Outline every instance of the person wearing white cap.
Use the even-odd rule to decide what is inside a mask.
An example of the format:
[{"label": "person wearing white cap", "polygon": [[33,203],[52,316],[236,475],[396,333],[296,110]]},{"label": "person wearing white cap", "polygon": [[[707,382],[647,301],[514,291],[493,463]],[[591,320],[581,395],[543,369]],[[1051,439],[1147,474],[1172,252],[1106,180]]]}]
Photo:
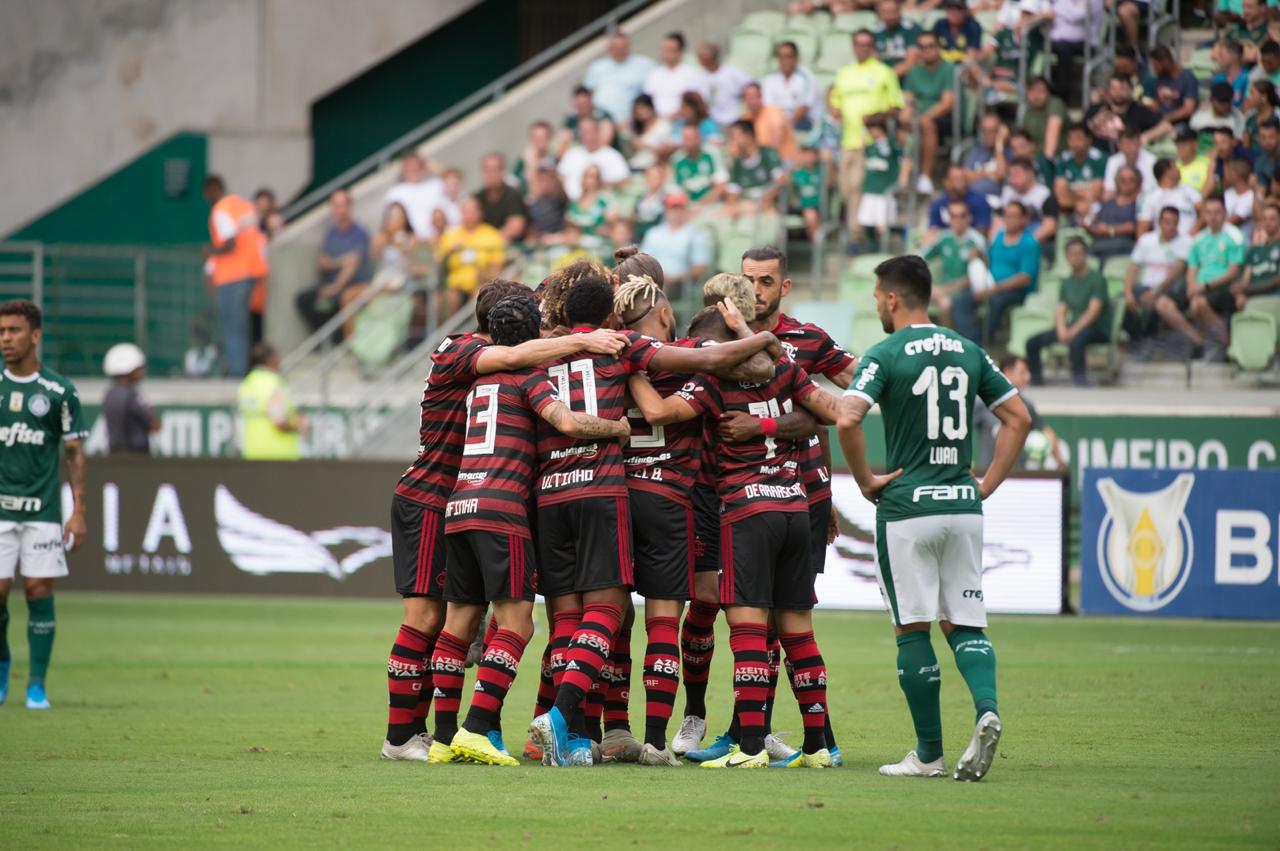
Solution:
[{"label": "person wearing white cap", "polygon": [[150,454],[150,434],[159,430],[161,421],[153,410],[142,398],[137,388],[146,371],[146,356],[140,348],[132,343],[121,343],[109,348],[104,359],[104,373],[113,380],[103,400],[102,414],[106,421],[108,437],[108,451],[112,454],[125,453]]}]

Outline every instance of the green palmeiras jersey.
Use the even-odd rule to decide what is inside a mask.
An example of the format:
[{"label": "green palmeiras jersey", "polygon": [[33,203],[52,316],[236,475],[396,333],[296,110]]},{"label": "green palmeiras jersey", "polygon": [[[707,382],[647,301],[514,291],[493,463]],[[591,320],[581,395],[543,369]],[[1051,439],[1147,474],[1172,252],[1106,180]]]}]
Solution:
[{"label": "green palmeiras jersey", "polygon": [[81,416],[80,403],[74,387],[68,380],[50,369],[42,367],[30,376],[16,377],[6,369],[0,379],[0,520],[19,522],[34,521],[61,522],[59,467],[63,440],[87,438]]},{"label": "green palmeiras jersey", "polygon": [[886,438],[887,470],[903,469],[903,474],[884,489],[877,507],[878,519],[895,520],[942,513],[982,513],[981,500],[971,471],[973,406],[976,396],[993,409],[1018,393],[981,348],[950,329],[923,323],[900,329],[870,349],[861,358],[847,394],[880,405]]}]

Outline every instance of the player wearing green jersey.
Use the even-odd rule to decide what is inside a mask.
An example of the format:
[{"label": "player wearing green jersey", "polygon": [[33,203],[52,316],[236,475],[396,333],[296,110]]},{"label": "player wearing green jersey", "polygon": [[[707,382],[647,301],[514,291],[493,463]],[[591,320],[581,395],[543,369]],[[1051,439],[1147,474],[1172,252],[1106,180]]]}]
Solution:
[{"label": "player wearing green jersey", "polygon": [[[930,637],[931,622],[938,620],[974,701],[978,724],[953,776],[959,780],[980,780],[989,770],[1002,729],[997,707],[995,653],[984,631],[987,624],[982,595],[982,501],[996,489],[1014,465],[1030,427],[1030,417],[1017,392],[981,348],[951,330],[932,325],[927,313],[932,287],[930,268],[918,255],[888,259],[876,268],[876,307],[888,337],[862,355],[853,382],[844,397],[837,429],[845,456],[863,494],[877,505],[876,543],[879,581],[897,632],[899,680],[915,726],[917,745],[901,762],[880,767],[885,776],[945,776],[940,713],[940,671]],[[971,474],[973,404],[980,397],[1001,423],[991,467],[980,481]],[[875,476],[868,467],[862,420],[876,403],[882,407],[889,474]]]},{"label": "player wearing green jersey", "polygon": [[[50,709],[44,685],[55,633],[53,580],[68,574],[64,549],[76,549],[86,537],[84,438],[88,436],[81,420],[79,399],[71,382],[39,363],[37,350],[42,334],[41,310],[30,301],[18,300],[0,304],[0,350],[6,365],[0,380],[0,704],[6,699],[11,658],[7,637],[9,619],[7,601],[17,569],[21,568],[29,613],[28,632],[30,659],[26,708],[40,710]],[[63,528],[59,484],[59,454],[65,458],[75,505]]]}]

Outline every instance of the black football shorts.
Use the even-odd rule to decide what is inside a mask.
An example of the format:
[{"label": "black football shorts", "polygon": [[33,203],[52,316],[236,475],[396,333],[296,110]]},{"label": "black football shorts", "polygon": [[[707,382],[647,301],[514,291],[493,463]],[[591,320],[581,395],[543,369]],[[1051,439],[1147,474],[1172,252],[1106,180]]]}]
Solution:
[{"label": "black football shorts", "polygon": [[719,542],[721,517],[720,500],[715,488],[699,483],[694,486],[692,498],[695,528],[695,572],[714,572],[720,569]]},{"label": "black football shorts", "polygon": [[445,582],[444,599],[449,602],[480,605],[497,600],[534,600],[537,588],[535,548],[531,538],[512,534],[505,534],[484,530],[466,530],[446,535],[449,568]]},{"label": "black football shorts", "polygon": [[808,513],[769,511],[721,525],[720,546],[721,565],[720,594],[722,604],[790,610],[808,610],[814,607],[814,576],[809,551],[811,538]]},{"label": "black football shorts", "polygon": [[634,547],[634,571],[636,592],[647,599],[687,601],[691,599],[694,567],[694,522],[692,509],[669,498],[647,491],[632,489],[628,492]]},{"label": "black football shorts", "polygon": [[579,499],[537,507],[537,533],[538,589],[546,598],[609,588],[630,587],[634,584],[632,554],[632,539],[627,497],[597,497]]},{"label": "black football shorts", "polygon": [[391,518],[392,551],[396,591],[403,597],[425,597],[442,598],[446,577],[445,518],[443,512],[433,510],[395,495],[392,503]]}]

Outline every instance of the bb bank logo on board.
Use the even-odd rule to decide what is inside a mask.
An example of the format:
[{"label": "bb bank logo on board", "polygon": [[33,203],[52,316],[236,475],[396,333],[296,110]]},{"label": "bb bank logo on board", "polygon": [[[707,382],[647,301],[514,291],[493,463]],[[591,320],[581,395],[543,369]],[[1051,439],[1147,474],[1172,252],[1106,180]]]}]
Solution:
[{"label": "bb bank logo on board", "polygon": [[1097,481],[1098,491],[1107,510],[1098,539],[1098,565],[1104,584],[1117,601],[1134,611],[1149,612],[1163,608],[1179,595],[1188,580],[1194,556],[1194,541],[1190,524],[1183,513],[1196,479],[1193,473],[1183,473],[1165,488],[1150,492],[1134,492],[1123,489],[1111,477]]}]

